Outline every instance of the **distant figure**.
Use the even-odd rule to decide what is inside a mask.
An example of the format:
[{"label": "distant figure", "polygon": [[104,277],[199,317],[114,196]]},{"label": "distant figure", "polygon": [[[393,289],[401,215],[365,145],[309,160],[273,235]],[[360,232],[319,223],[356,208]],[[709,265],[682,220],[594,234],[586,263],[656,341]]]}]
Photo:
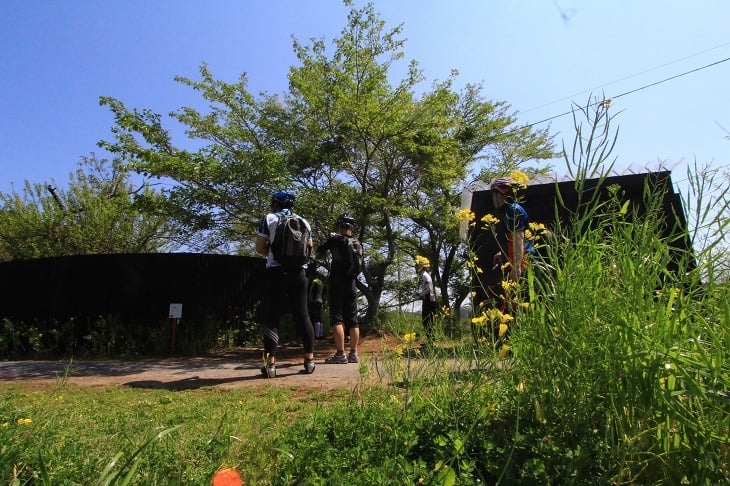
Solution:
[{"label": "distant figure", "polygon": [[[289,307],[300,332],[304,349],[304,373],[313,373],[315,369],[314,351],[314,333],[307,306],[307,278],[305,274],[306,262],[293,264],[284,264],[284,255],[289,256],[288,250],[295,244],[288,245],[288,249],[279,250],[283,241],[276,243],[277,229],[281,220],[288,216],[295,216],[305,229],[298,236],[302,241],[305,251],[310,253],[313,245],[310,225],[305,219],[291,212],[296,198],[292,193],[281,191],[273,194],[271,200],[271,212],[263,216],[259,226],[256,241],[256,251],[267,258],[265,277],[265,310],[266,328],[263,335],[266,363],[261,370],[263,375],[269,378],[276,377],[276,357],[279,341],[279,326],[283,309]],[[281,263],[274,255],[274,248],[279,251]]]},{"label": "distant figure", "polygon": [[415,265],[416,271],[419,277],[417,295],[421,301],[422,324],[429,344],[433,344],[435,325],[435,314],[437,307],[436,296],[431,276],[429,272],[430,268],[430,262],[427,257],[417,256]]},{"label": "distant figure", "polygon": [[314,330],[314,336],[316,340],[323,339],[324,335],[323,330],[322,314],[323,302],[323,283],[316,271],[314,267],[310,267],[311,271],[309,271],[311,280],[310,280],[308,296],[308,306],[309,314]]}]

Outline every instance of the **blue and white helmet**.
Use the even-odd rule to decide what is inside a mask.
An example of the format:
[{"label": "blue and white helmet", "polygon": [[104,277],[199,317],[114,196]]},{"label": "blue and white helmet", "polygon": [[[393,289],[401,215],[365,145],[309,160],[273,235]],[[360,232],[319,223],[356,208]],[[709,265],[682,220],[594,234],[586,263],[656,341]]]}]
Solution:
[{"label": "blue and white helmet", "polygon": [[271,199],[271,204],[275,203],[279,205],[283,208],[292,208],[296,200],[296,195],[292,193],[284,191],[279,191],[272,194]]}]

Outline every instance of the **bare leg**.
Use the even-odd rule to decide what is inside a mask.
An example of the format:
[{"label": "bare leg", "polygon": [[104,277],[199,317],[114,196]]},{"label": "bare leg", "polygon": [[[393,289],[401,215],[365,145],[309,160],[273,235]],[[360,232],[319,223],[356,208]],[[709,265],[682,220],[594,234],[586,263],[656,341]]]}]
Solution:
[{"label": "bare leg", "polygon": [[[357,353],[359,344],[360,336],[360,332],[359,327],[350,327],[350,351]],[[343,344],[344,346],[344,341]]]},{"label": "bare leg", "polygon": [[333,332],[334,340],[337,351],[344,351],[345,344],[344,341],[345,340],[344,333],[344,326],[342,322],[339,322],[334,324]]}]

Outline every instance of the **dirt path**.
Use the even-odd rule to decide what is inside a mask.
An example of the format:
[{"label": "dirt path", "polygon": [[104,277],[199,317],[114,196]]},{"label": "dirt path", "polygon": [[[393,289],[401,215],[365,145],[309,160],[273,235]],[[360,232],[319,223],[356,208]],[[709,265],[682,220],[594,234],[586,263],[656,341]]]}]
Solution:
[{"label": "dirt path", "polygon": [[335,349],[331,340],[316,341],[315,347],[316,371],[310,375],[301,373],[303,356],[301,345],[294,343],[282,345],[277,360],[277,378],[269,380],[261,377],[262,350],[250,348],[199,357],[183,358],[149,359],[132,361],[109,360],[79,361],[0,361],[0,384],[20,383],[27,387],[41,388],[55,385],[63,381],[68,385],[93,387],[120,386],[139,388],[180,390],[213,387],[224,389],[267,386],[282,386],[327,391],[336,388],[352,388],[362,381],[372,379],[367,367],[373,363],[375,355],[385,346],[392,345],[392,337],[367,336],[360,345],[361,364],[324,364],[324,358],[331,356]]}]

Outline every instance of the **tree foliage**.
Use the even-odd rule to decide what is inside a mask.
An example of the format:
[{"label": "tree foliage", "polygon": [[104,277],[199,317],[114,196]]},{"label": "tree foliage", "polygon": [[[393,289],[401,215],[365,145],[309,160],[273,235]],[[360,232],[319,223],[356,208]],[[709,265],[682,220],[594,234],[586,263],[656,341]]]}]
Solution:
[{"label": "tree foliage", "polygon": [[297,210],[312,222],[317,240],[322,242],[340,212],[351,212],[357,221],[357,235],[366,247],[367,267],[359,287],[368,302],[366,321],[374,320],[382,298],[397,286],[393,275],[403,256],[424,253],[445,273],[435,275],[448,303],[449,288],[459,274],[457,226],[452,214],[458,209],[461,187],[479,163],[510,167],[553,156],[548,132],[514,128],[515,120],[506,103],[486,100],[479,85],[468,85],[459,92],[454,87],[457,73],[452,71],[446,80],[422,89],[425,79],[415,60],[408,63],[403,78],[393,83],[393,67],[403,60],[402,25],[389,29],[370,4],[360,9],[352,8],[340,36],[332,41],[331,52],[322,38],[304,44],[295,39],[293,47],[299,63],[289,70],[289,92],[279,96],[262,93],[255,97],[247,90],[245,74],[233,85],[215,79],[203,63],[199,82],[180,77],[176,79],[202,94],[210,109],[206,114],[184,107],[169,116],[184,126],[194,150],[175,147],[158,114],[145,110],[127,109],[120,101],[106,97],[100,101],[115,113],[114,140],[101,142],[102,146],[123,157],[130,167],[142,174],[171,182],[162,192],[167,199],[163,211],[194,233],[207,237],[200,247],[250,252],[258,220],[268,207],[268,194],[284,188],[298,191]]},{"label": "tree foliage", "polygon": [[120,101],[107,97],[101,97],[101,104],[109,107],[115,116],[114,142],[102,141],[101,146],[125,159],[131,169],[149,178],[169,182],[159,190],[166,197],[156,208],[176,221],[192,234],[204,235],[196,241],[196,248],[210,250],[238,243],[248,243],[262,207],[268,204],[268,194],[289,182],[284,155],[277,132],[280,118],[287,115],[276,97],[256,98],[248,92],[246,76],[242,75],[238,83],[231,84],[215,80],[204,63],[200,69],[201,80],[195,81],[180,76],[175,79],[199,92],[209,104],[210,112],[203,114],[192,108],[184,107],[169,115],[185,126],[187,135],[199,148],[192,150],[175,147],[167,130],[162,127],[162,117],[149,110],[130,110]]},{"label": "tree foliage", "polygon": [[71,174],[68,189],[60,188],[53,182],[32,184],[26,180],[22,195],[15,192],[8,194],[0,193],[0,261],[98,253],[138,253],[155,252],[176,247],[176,231],[163,216],[147,212],[135,202],[139,198],[149,201],[156,201],[160,196],[146,186],[136,187],[131,184],[129,173],[125,171],[121,162],[98,159],[94,155],[82,159],[75,174]]}]

